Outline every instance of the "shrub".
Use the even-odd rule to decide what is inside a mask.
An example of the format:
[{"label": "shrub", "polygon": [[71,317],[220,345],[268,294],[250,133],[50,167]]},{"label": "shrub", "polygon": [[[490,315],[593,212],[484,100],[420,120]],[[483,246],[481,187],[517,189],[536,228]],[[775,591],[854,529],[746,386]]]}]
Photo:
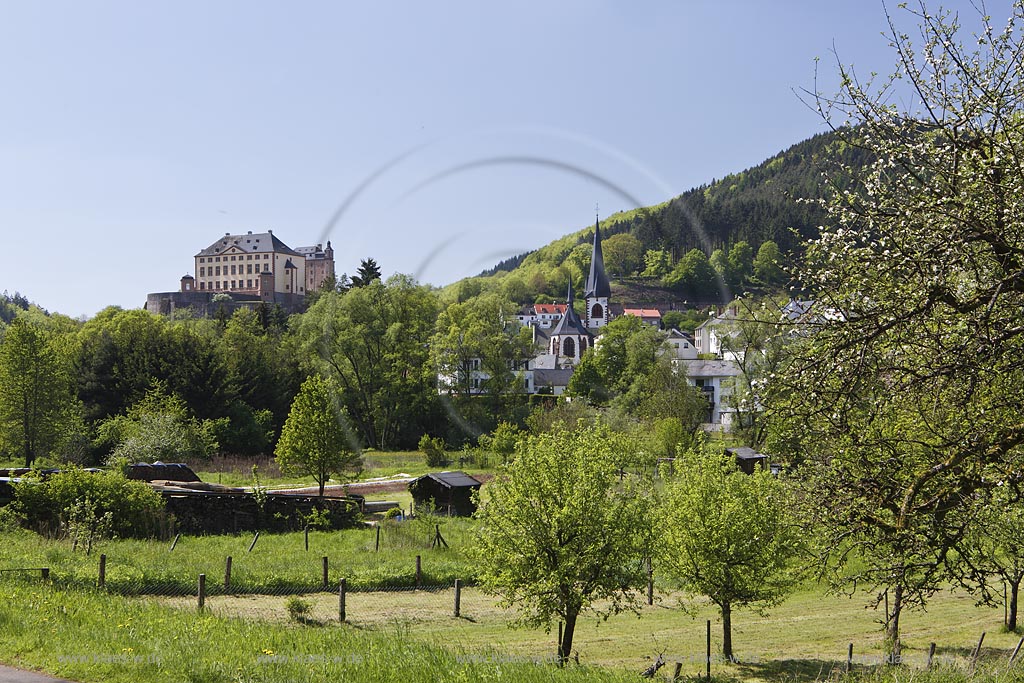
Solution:
[{"label": "shrub", "polygon": [[287,611],[291,620],[302,623],[306,621],[313,605],[308,601],[296,596],[289,598],[286,604]]},{"label": "shrub", "polygon": [[441,467],[447,465],[448,461],[444,448],[444,442],[441,438],[431,437],[425,434],[421,438],[418,445],[419,449],[425,454],[426,464],[430,467]]},{"label": "shrub", "polygon": [[51,476],[43,481],[28,479],[15,485],[15,499],[12,504],[17,513],[23,517],[27,526],[42,531],[57,532],[66,521],[64,513],[79,501],[88,499],[94,507],[94,513],[100,517],[110,512],[112,518],[111,533],[121,537],[146,537],[154,535],[158,529],[164,510],[163,499],[144,482],[128,480],[119,472],[91,473],[81,469],[69,469]]}]

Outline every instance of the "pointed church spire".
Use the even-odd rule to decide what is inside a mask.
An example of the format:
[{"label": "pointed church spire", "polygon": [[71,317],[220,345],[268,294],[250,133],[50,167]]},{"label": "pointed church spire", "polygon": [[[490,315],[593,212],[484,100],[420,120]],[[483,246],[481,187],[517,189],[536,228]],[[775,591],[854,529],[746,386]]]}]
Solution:
[{"label": "pointed church spire", "polygon": [[611,293],[609,281],[605,269],[603,259],[603,253],[601,245],[599,219],[596,219],[590,270],[586,285],[584,296],[586,298],[610,297]]}]

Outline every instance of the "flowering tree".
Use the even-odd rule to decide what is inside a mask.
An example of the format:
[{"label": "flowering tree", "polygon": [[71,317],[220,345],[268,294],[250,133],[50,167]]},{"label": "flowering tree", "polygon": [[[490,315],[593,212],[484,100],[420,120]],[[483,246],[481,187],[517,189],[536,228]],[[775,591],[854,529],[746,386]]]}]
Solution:
[{"label": "flowering tree", "polygon": [[978,17],[980,28],[964,47],[959,18],[918,5],[910,11],[919,25],[919,46],[889,18],[890,39],[898,61],[890,78],[862,82],[852,70],[840,64],[841,90],[835,97],[814,96],[814,103],[844,143],[869,150],[875,162],[860,175],[842,167],[829,176],[835,191],[829,206],[830,220],[810,247],[798,276],[827,315],[813,321],[788,370],[775,379],[770,403],[772,428],[806,456],[817,524],[826,531],[821,550],[822,565],[839,584],[873,588],[877,603],[887,591],[892,606],[884,622],[890,655],[900,655],[900,617],[905,608],[919,606],[949,577],[949,566],[963,540],[978,491],[1022,476],[1012,462],[1024,439],[1024,191],[1024,64],[1024,44],[1014,28],[1024,16],[1021,0],[1016,1],[1005,29],[996,30],[988,17]]}]

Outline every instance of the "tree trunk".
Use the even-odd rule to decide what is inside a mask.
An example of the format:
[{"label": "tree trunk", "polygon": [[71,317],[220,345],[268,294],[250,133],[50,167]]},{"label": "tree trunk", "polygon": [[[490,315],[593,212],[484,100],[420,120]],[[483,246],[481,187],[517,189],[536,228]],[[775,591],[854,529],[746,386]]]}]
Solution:
[{"label": "tree trunk", "polygon": [[325,477],[320,480],[319,485],[319,497],[322,498],[324,497],[326,477]]},{"label": "tree trunk", "polygon": [[894,597],[885,631],[885,639],[886,653],[890,664],[895,665],[900,664],[901,643],[900,638],[899,621],[903,604],[903,585],[896,584],[894,591]]},{"label": "tree trunk", "polygon": [[1017,627],[1018,594],[1021,581],[1024,579],[1024,575],[1016,575],[1013,581],[1009,582],[1010,591],[1007,621],[1007,628],[1011,631],[1015,631]]},{"label": "tree trunk", "polygon": [[721,605],[721,611],[723,631],[723,638],[722,653],[726,661],[732,661],[733,653],[731,633],[731,603],[726,602]]},{"label": "tree trunk", "polygon": [[562,640],[559,647],[558,656],[560,666],[564,665],[568,660],[571,654],[575,625],[577,618],[577,612],[574,610],[568,610],[566,615],[564,627],[562,635]]}]

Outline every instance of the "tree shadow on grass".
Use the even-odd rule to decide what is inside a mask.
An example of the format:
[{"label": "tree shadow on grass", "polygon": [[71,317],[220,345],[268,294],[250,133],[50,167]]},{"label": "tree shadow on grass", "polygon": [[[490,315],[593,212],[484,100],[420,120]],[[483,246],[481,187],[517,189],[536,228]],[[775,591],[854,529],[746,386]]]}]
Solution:
[{"label": "tree shadow on grass", "polygon": [[815,681],[828,680],[843,672],[843,663],[832,660],[806,659],[784,659],[753,662],[740,662],[733,665],[732,670],[736,672],[735,678],[744,679],[757,679],[771,681]]}]

